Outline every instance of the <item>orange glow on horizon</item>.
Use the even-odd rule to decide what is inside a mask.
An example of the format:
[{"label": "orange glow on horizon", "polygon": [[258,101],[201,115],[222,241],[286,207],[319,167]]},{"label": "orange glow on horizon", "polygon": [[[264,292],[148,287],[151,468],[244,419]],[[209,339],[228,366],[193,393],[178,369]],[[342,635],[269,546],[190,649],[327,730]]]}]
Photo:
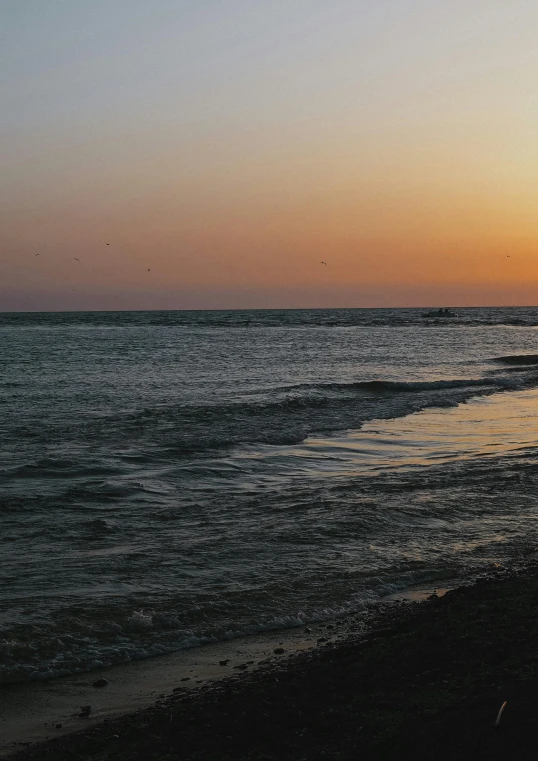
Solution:
[{"label": "orange glow on horizon", "polygon": [[[155,28],[145,65],[128,37],[102,60],[91,53],[79,59],[72,40],[74,28],[58,26],[55,33],[72,65],[41,67],[51,52],[34,39],[36,72],[15,76],[3,162],[0,267],[0,310],[39,301],[41,294],[82,305],[118,303],[118,308],[243,306],[506,305],[538,303],[538,216],[536,116],[529,94],[535,91],[538,56],[532,31],[538,12],[516,0],[511,15],[483,0],[471,9],[457,0],[455,10],[412,0],[408,16],[367,2],[361,11],[345,0],[312,11],[312,17],[290,15],[283,30],[278,1],[249,14],[235,0],[233,16],[209,20],[202,11],[186,21],[177,9],[177,35],[184,26],[186,59],[167,25]],[[125,101],[119,100],[110,71],[115,72],[125,91]],[[193,33],[207,57],[188,47]],[[31,119],[29,113],[40,92],[40,112]],[[83,89],[83,74],[102,89]]]}]

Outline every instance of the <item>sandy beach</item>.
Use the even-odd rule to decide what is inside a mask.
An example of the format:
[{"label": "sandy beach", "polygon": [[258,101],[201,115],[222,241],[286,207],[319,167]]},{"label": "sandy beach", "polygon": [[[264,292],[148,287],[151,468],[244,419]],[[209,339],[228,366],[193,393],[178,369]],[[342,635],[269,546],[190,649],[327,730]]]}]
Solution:
[{"label": "sandy beach", "polygon": [[[37,759],[131,760],[258,759],[421,759],[532,758],[535,752],[538,686],[538,571],[534,563],[516,571],[500,571],[471,585],[417,603],[388,605],[380,612],[375,631],[366,636],[347,627],[346,635],[338,642],[333,624],[325,625],[325,635],[313,649],[274,657],[250,674],[248,670],[189,691],[181,682],[161,695],[153,705],[119,718],[110,717],[72,734],[27,747],[9,756],[14,761],[33,761]],[[503,702],[507,701],[498,726],[496,720]]]}]

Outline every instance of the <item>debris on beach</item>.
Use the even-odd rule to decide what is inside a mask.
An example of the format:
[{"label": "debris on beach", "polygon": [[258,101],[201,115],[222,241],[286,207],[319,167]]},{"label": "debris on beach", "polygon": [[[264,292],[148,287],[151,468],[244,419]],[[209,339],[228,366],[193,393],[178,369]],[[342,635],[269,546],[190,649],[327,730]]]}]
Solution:
[{"label": "debris on beach", "polygon": [[495,726],[497,727],[500,725],[500,721],[504,710],[507,704],[507,701],[504,701],[500,708],[495,722]]}]

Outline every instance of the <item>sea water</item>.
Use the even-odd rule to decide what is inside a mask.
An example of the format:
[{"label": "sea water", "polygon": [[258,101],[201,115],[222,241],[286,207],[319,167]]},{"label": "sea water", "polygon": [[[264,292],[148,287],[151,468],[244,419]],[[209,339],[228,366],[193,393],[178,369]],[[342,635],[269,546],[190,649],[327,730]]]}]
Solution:
[{"label": "sea water", "polygon": [[277,630],[358,612],[393,592],[424,583],[454,583],[533,554],[537,539],[538,433],[538,365],[505,362],[500,356],[538,353],[538,308],[457,309],[457,317],[423,317],[424,310],[388,309],[0,314],[0,681],[9,682],[56,677],[271,629]]}]

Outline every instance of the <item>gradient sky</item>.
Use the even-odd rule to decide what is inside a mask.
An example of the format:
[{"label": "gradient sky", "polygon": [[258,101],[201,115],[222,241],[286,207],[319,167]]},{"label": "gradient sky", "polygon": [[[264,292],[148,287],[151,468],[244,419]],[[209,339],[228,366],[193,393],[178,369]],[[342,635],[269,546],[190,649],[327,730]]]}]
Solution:
[{"label": "gradient sky", "polygon": [[531,0],[99,0],[0,0],[1,53],[0,214],[0,310],[209,308],[538,304],[538,2]]}]

